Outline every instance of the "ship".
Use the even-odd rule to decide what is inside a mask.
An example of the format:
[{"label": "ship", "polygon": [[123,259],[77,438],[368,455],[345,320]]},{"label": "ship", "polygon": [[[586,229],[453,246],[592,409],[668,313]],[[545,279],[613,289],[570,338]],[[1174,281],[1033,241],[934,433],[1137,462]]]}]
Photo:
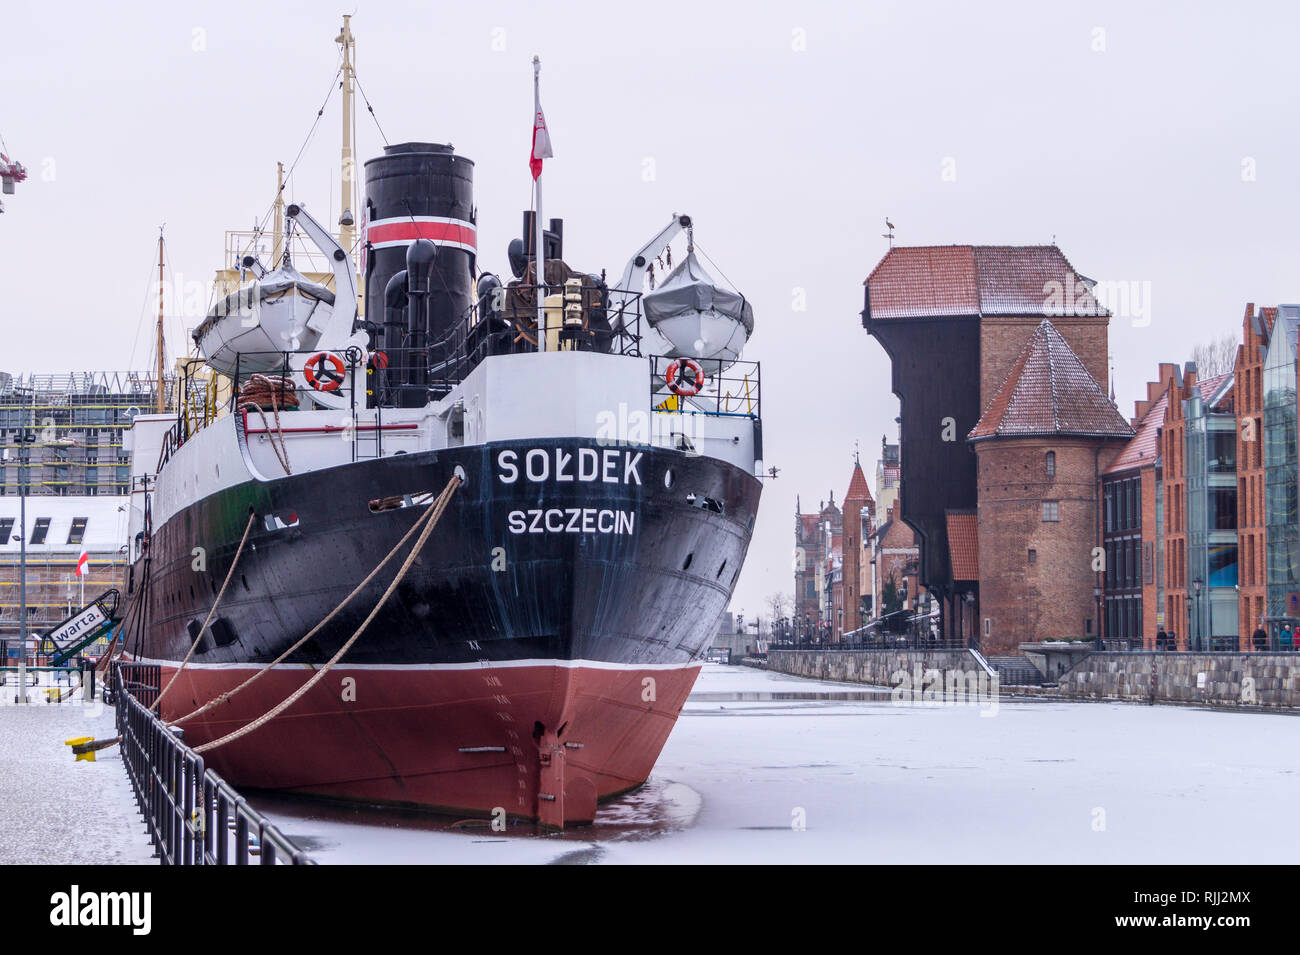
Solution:
[{"label": "ship", "polygon": [[[759,505],[763,474],[759,365],[741,357],[754,320],[745,296],[716,282],[698,259],[692,217],[674,213],[615,276],[572,268],[565,259],[563,221],[528,210],[506,251],[506,278],[479,268],[473,161],[440,142],[405,142],[365,162],[359,241],[341,240],[298,203],[281,203],[272,262],[250,253],[235,263],[243,282],[218,299],[195,331],[183,409],[136,416],[128,439],[141,485],[134,496],[124,658],[160,669],[161,712],[222,776],[237,786],[474,816],[531,820],[552,828],[591,823],[601,803],[646,782],[700,671],[745,559]],[[288,251],[290,234],[309,243],[329,273],[300,269]],[[281,713],[274,710],[315,678],[319,681]],[[670,267],[673,241],[687,245]]]}]

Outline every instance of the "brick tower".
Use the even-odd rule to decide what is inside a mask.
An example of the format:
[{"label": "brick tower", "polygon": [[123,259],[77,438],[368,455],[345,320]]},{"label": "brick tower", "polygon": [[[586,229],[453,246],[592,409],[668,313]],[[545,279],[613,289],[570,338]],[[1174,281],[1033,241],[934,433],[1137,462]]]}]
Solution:
[{"label": "brick tower", "polygon": [[857,629],[865,623],[862,602],[862,571],[864,547],[871,530],[870,524],[874,506],[868,485],[857,455],[844,502],[843,517],[842,566],[844,622],[843,629],[846,633]]},{"label": "brick tower", "polygon": [[979,644],[986,653],[1017,653],[1020,642],[1083,637],[1098,631],[1094,548],[1101,546],[1097,491],[1100,474],[1135,432],[1052,322],[1044,320],[1037,326],[968,437],[977,457],[980,615]]}]

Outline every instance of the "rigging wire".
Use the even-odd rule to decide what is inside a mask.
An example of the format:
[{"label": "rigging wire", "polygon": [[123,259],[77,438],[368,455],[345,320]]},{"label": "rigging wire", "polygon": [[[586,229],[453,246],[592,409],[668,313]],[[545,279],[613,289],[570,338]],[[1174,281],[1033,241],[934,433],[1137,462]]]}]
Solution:
[{"label": "rigging wire", "polygon": [[703,248],[701,244],[696,240],[695,245],[708,262],[714,267],[724,280],[731,286],[734,291],[739,292],[739,288],[729,278]]},{"label": "rigging wire", "polygon": [[383,141],[385,146],[389,146],[390,144],[379,122],[376,114],[362,87],[356,70],[354,65],[353,70],[353,78],[358,91],[361,95]]},{"label": "rigging wire", "polygon": [[[288,168],[285,177],[286,183],[292,184],[292,177],[297,165],[313,137],[326,108],[336,88],[342,71],[342,53],[340,53],[338,67],[330,83],[329,89],[317,112],[314,120],[293,161]],[[281,198],[278,192],[264,214],[259,218],[257,227],[253,230],[256,235],[264,232],[274,209],[276,202]]]}]

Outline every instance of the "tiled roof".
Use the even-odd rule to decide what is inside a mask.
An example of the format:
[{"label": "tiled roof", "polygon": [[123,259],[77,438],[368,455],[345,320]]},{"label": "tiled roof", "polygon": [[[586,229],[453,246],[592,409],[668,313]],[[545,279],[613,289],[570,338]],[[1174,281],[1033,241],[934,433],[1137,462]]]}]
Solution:
[{"label": "tiled roof", "polygon": [[993,315],[1058,317],[1064,315],[1105,316],[1109,314],[1095,299],[1081,277],[1056,246],[943,246],[892,248],[868,276],[870,319],[888,319]]},{"label": "tiled roof", "polygon": [[865,476],[859,464],[855,463],[845,500],[847,502],[873,502]]},{"label": "tiled roof", "polygon": [[954,580],[974,581],[979,579],[978,522],[976,512],[947,511],[946,516],[946,526],[951,566]]},{"label": "tiled roof", "polygon": [[969,435],[972,440],[1002,437],[1061,435],[1131,437],[1135,431],[1109,400],[1065,340],[1049,321],[1043,320],[1035,331],[1000,388]]},{"label": "tiled roof", "polygon": [[975,316],[979,311],[979,297],[975,278],[974,249],[970,246],[946,246],[942,247],[893,247],[877,265],[866,281],[870,290],[870,317],[874,319],[960,315]]},{"label": "tiled roof", "polygon": [[1109,474],[1116,473],[1153,464],[1159,455],[1158,440],[1158,432],[1163,425],[1169,394],[1167,389],[1139,422],[1137,432],[1104,473]]},{"label": "tiled roof", "polygon": [[1233,394],[1231,390],[1233,374],[1227,373],[1197,382],[1202,400],[1207,403],[1211,401],[1216,393],[1226,384],[1228,386],[1220,400],[1220,405]]},{"label": "tiled roof", "polygon": [[1230,375],[1225,373],[1198,381],[1198,385],[1202,400],[1208,401],[1213,394],[1217,391],[1220,386]]}]

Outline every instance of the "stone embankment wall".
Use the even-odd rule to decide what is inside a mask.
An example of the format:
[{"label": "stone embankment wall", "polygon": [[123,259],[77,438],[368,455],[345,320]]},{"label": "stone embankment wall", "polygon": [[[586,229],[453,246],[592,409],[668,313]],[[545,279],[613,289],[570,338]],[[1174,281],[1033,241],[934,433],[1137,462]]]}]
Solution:
[{"label": "stone embankment wall", "polygon": [[[1115,699],[1238,706],[1245,708],[1275,708],[1300,707],[1300,653],[1220,653],[1206,654],[1130,651],[1091,653],[1063,674],[1052,695],[1095,700]],[[851,651],[773,650],[768,655],[768,669],[815,679],[895,686],[897,674],[931,670],[967,672],[982,666],[970,651],[859,650]]]},{"label": "stone embankment wall", "polygon": [[980,668],[979,662],[969,651],[871,650],[848,651],[792,650],[770,650],[768,656],[768,668],[793,675],[826,680],[864,683],[882,686],[894,686],[898,681],[893,677],[900,671],[910,674],[916,670],[965,671]]},{"label": "stone embankment wall", "polygon": [[1211,653],[1204,654],[1131,651],[1092,653],[1065,673],[1060,680],[1060,693],[1087,699],[1152,699],[1154,671],[1154,698],[1159,701],[1257,707],[1300,707],[1300,655],[1293,653]]}]

